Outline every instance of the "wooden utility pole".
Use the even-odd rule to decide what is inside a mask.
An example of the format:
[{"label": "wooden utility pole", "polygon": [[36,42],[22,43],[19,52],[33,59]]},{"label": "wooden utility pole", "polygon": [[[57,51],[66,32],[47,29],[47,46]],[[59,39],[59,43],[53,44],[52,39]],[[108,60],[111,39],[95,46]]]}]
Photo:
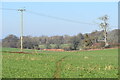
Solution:
[{"label": "wooden utility pole", "polygon": [[21,42],[21,47],[20,45],[21,49],[22,52],[23,48],[23,11],[25,11],[25,9],[19,9],[17,10],[21,12],[21,34],[20,38]]}]

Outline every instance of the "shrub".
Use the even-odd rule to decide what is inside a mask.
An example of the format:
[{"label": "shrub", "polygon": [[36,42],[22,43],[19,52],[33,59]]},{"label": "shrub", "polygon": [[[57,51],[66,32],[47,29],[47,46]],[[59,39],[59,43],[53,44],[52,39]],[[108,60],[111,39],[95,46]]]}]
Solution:
[{"label": "shrub", "polygon": [[93,49],[97,49],[104,48],[105,47],[105,43],[103,42],[99,42],[101,43],[95,43],[90,47]]},{"label": "shrub", "polygon": [[67,47],[62,48],[66,51],[69,51],[73,49],[69,46]]}]

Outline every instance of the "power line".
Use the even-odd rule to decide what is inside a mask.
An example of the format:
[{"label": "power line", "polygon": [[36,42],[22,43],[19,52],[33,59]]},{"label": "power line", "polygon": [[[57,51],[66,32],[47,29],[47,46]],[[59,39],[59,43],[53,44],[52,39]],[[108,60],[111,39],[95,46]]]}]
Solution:
[{"label": "power line", "polygon": [[[41,13],[30,11],[27,10],[26,12],[30,13],[35,15],[42,16],[50,18],[64,21],[76,23],[82,24],[93,25],[97,25],[94,23],[88,23],[75,20],[63,18],[49,15],[42,13]],[[18,9],[14,9],[6,8],[0,8],[0,9],[5,10],[13,10],[18,11]]]},{"label": "power line", "polygon": [[64,18],[60,17],[53,16],[41,13],[30,11],[27,10],[27,12],[35,15],[42,16],[54,19],[61,20],[69,22],[77,23],[82,24],[93,25],[97,25],[93,23],[88,23],[75,20],[69,19]]},{"label": "power line", "polygon": [[[75,20],[63,18],[49,15],[42,13],[35,12],[28,10],[26,12],[30,13],[35,15],[42,16],[54,19],[61,20],[69,22],[77,23],[81,24],[94,25],[99,25],[99,23],[93,22],[94,23],[89,23]],[[5,8],[0,8],[0,10],[11,10],[18,11],[18,9]],[[112,26],[110,27],[114,27],[116,26]]]},{"label": "power line", "polygon": [[5,8],[0,8],[0,10],[13,10],[17,11],[19,9],[15,9]]}]

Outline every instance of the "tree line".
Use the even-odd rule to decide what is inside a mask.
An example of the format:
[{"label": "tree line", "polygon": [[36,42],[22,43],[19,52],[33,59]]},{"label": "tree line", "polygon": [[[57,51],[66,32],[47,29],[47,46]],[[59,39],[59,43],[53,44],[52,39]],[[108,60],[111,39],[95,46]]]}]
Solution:
[{"label": "tree line", "polygon": [[[104,40],[104,36],[103,31],[96,31],[98,30],[94,31],[93,32],[84,34],[80,33],[76,35],[72,36],[66,35],[60,36],[56,35],[58,36],[50,36],[52,37],[44,36],[37,37],[27,36],[23,36],[23,48],[26,49],[57,49],[72,50],[88,49],[93,48],[103,48],[105,44],[103,40]],[[12,34],[10,35],[9,35],[3,39],[2,40],[2,47],[18,48],[20,48],[20,38]],[[116,30],[109,31],[107,35],[108,43],[111,45],[108,47],[114,47],[119,45],[119,41],[120,37],[119,38],[118,34],[120,30],[120,29],[114,29]]]}]

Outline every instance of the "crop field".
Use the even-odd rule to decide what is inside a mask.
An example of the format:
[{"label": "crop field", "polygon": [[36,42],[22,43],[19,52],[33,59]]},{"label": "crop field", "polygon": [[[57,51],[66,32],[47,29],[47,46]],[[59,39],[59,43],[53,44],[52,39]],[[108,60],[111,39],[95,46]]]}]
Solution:
[{"label": "crop field", "polygon": [[12,48],[3,48],[2,51],[3,58],[2,61],[2,77],[5,78],[117,78],[118,76],[118,49],[110,49],[91,51],[82,51],[64,52],[50,51],[32,50],[24,50],[25,53],[16,53],[20,51],[20,49]]}]

